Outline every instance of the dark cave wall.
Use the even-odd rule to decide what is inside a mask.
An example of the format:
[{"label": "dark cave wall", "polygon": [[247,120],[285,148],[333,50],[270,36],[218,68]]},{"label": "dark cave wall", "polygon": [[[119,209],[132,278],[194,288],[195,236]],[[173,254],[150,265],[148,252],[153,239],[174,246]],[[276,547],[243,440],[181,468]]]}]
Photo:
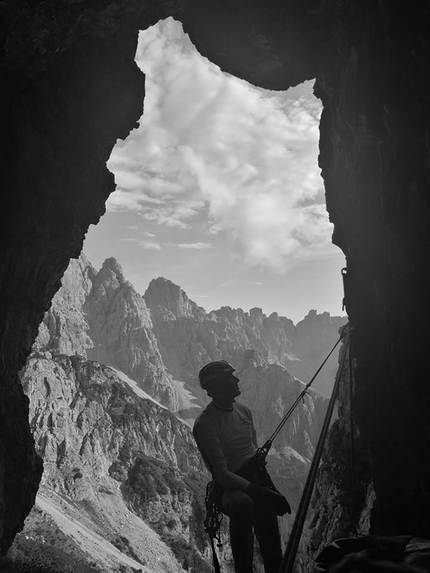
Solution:
[{"label": "dark cave wall", "polygon": [[199,51],[223,70],[258,86],[273,90],[285,90],[306,80],[314,79],[330,43],[328,32],[329,21],[320,16],[325,4],[319,0],[296,0],[292,2],[283,2],[279,0],[236,0],[229,2],[209,0],[188,0],[180,18],[186,31]]},{"label": "dark cave wall", "polygon": [[28,405],[17,376],[31,348],[39,325],[71,257],[78,257],[89,225],[97,223],[104,210],[105,201],[115,187],[113,175],[106,169],[106,162],[117,139],[126,137],[139,119],[143,111],[144,77],[134,62],[139,26],[147,27],[166,15],[160,7],[147,3],[147,11],[134,9],[134,24],[130,23],[127,10],[116,12],[112,3],[105,12],[101,3],[63,3],[60,11],[54,2],[2,2],[0,103],[1,125],[0,146],[3,163],[0,175],[2,194],[0,216],[0,468],[0,554],[7,550],[34,501],[42,469],[42,463],[35,453],[28,423]]},{"label": "dark cave wall", "polygon": [[[71,256],[78,256],[87,227],[98,221],[115,181],[104,165],[117,138],[125,138],[142,112],[143,78],[133,61],[138,31],[173,13],[180,19],[201,52],[225,70],[265,88],[282,89],[316,76],[315,92],[325,105],[321,123],[320,164],[325,182],[328,209],[335,228],[333,240],[344,250],[347,259],[346,304],[353,330],[352,347],[355,369],[353,396],[354,441],[349,440],[349,390],[343,387],[339,421],[332,433],[318,487],[313,545],[315,552],[328,539],[354,531],[357,524],[373,533],[414,533],[429,536],[430,485],[428,477],[430,428],[427,420],[430,392],[427,381],[426,336],[429,319],[428,287],[429,215],[429,20],[428,1],[404,3],[337,0],[251,1],[179,0],[118,0],[108,4],[94,0],[29,2],[6,0],[0,2],[1,148],[4,165],[0,173],[2,185],[0,283],[0,526],[1,550],[5,552],[33,502],[41,471],[27,423],[27,405],[16,376],[27,356],[39,325]],[[351,483],[347,460],[355,458],[357,479]],[[359,455],[347,456],[352,443]]]},{"label": "dark cave wall", "polygon": [[[345,470],[355,481],[345,478],[342,485],[348,516],[336,531],[338,536],[360,529],[362,533],[384,534],[412,534],[430,537],[430,483],[428,473],[430,458],[428,446],[430,440],[427,329],[429,322],[429,215],[430,207],[429,98],[430,18],[428,2],[363,4],[350,11],[350,25],[333,30],[339,57],[326,65],[317,79],[315,92],[322,100],[324,109],[321,121],[320,164],[325,183],[328,209],[335,226],[333,241],[346,253],[347,273],[345,280],[346,309],[353,329],[352,342],[355,370],[352,416],[355,427],[354,440],[349,440],[349,395],[344,397],[345,415],[331,436],[337,443],[342,435],[343,450],[348,456],[352,446],[352,461]],[[375,489],[376,501],[366,502],[364,498]],[[321,518],[331,521],[322,509],[324,502],[320,501]]]}]

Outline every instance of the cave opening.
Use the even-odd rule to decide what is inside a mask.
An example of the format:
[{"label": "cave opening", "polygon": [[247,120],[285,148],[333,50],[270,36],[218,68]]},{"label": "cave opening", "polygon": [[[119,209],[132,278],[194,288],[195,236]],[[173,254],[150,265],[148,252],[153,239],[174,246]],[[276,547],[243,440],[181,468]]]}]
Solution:
[{"label": "cave opening", "polygon": [[[81,2],[75,12],[57,10],[55,3],[17,3],[13,10],[7,11],[2,57],[2,149],[7,160],[1,174],[6,207],[2,211],[2,285],[1,358],[2,374],[1,461],[7,469],[1,477],[1,550],[6,551],[32,505],[40,478],[40,468],[27,424],[28,408],[16,378],[27,357],[41,321],[70,259],[78,256],[89,225],[98,221],[114,182],[104,168],[116,138],[125,137],[140,115],[141,104],[140,78],[132,64],[135,30],[170,13],[178,13],[200,50],[227,70],[256,84],[278,89],[316,76],[319,95],[324,102],[324,120],[321,124],[321,158],[331,217],[336,226],[336,241],[347,255],[351,302],[348,313],[355,332],[354,353],[358,365],[355,409],[381,512],[369,516],[370,531],[383,534],[410,531],[428,536],[428,406],[426,348],[428,273],[428,113],[428,12],[422,3],[319,3],[226,3],[224,13],[217,2],[193,1],[142,3],[124,11],[122,3],[96,4],[87,12]],[[327,536],[326,506],[320,521]],[[119,110],[118,101],[129,102],[127,109]]]},{"label": "cave opening", "polygon": [[298,322],[313,309],[335,315],[342,315],[342,288],[340,270],[344,265],[343,253],[331,243],[332,225],[328,222],[323,183],[317,161],[321,103],[312,93],[313,81],[307,81],[285,91],[273,91],[257,87],[223,71],[198,52],[178,21],[169,18],[140,33],[135,62],[146,75],[144,110],[139,126],[113,149],[108,166],[115,175],[117,187],[107,202],[107,212],[98,224],[89,229],[83,250],[98,269],[105,259],[112,256],[121,264],[128,280],[143,294],[151,280],[162,276],[181,286],[191,299],[208,311],[225,306],[248,310],[258,306],[268,315],[274,312]]}]

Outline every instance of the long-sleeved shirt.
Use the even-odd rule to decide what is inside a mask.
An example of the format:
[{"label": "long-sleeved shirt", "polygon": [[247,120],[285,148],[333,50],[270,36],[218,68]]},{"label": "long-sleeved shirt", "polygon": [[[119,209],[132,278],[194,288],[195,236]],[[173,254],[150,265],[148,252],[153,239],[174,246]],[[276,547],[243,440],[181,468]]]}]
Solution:
[{"label": "long-sleeved shirt", "polygon": [[234,472],[240,469],[244,464],[255,452],[257,448],[256,434],[251,412],[247,406],[234,402],[231,411],[221,408],[211,402],[195,421],[193,432],[195,439],[207,467],[217,481],[223,482],[222,476],[229,472]]}]

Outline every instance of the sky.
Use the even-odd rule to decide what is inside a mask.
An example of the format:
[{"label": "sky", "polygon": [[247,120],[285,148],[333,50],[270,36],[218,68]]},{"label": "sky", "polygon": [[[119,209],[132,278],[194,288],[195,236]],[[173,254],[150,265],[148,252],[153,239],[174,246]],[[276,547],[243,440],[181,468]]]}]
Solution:
[{"label": "sky", "polygon": [[142,295],[152,279],[162,276],[179,285],[191,299],[208,311],[225,306],[246,310],[259,306],[266,315],[276,312],[298,323],[312,309],[342,316],[342,286],[341,269],[346,265],[343,253],[330,242],[333,228],[325,208],[324,189],[317,161],[321,104],[312,94],[312,82],[306,82],[285,92],[263,90],[223,72],[197,52],[179,23],[170,18],[140,34],[136,62],[146,75],[144,110],[139,127],[131,132],[125,141],[118,140],[107,165],[115,175],[117,187],[108,200],[106,213],[97,226],[89,227],[83,250],[97,270],[106,258],[114,256],[122,267],[126,277]]}]

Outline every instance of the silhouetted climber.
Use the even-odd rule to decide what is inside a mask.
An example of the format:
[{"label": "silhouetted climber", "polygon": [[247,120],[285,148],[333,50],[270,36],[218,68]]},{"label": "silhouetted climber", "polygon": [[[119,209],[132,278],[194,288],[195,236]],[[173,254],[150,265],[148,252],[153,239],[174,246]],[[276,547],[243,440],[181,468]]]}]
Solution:
[{"label": "silhouetted climber", "polygon": [[205,463],[215,480],[212,492],[216,504],[221,511],[230,517],[230,538],[236,573],[252,573],[253,549],[253,531],[257,538],[264,563],[265,573],[277,573],[282,560],[281,544],[277,516],[292,512],[285,497],[277,491],[264,465],[260,466],[255,473],[255,467],[249,470],[249,463],[257,449],[256,433],[250,409],[234,400],[241,393],[238,386],[239,378],[234,375],[234,367],[224,360],[219,360],[206,365],[199,371],[199,380],[201,386],[213,400],[197,418],[193,430],[194,436]]}]

